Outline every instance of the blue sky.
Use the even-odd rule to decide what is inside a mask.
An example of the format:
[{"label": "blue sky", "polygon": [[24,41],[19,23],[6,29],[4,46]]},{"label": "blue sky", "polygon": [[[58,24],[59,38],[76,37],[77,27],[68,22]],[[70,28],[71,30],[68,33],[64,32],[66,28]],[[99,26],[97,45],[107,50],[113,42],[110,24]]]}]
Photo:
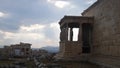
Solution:
[{"label": "blue sky", "polygon": [[31,43],[33,48],[38,48],[48,46],[58,46],[59,44],[59,34],[60,30],[59,29],[59,25],[58,23],[61,18],[65,16],[63,15],[75,15],[80,16],[83,11],[96,1],[97,0],[0,0],[0,46],[1,46],[7,45],[14,44],[21,42]]}]

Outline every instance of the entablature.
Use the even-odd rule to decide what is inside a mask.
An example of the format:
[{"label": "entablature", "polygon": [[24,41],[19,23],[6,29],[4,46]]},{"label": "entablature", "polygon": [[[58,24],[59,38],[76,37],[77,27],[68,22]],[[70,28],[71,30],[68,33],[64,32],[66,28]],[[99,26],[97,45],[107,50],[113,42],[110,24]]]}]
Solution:
[{"label": "entablature", "polygon": [[[68,24],[72,27],[70,24],[71,24],[75,27],[79,27],[77,26],[84,23],[92,23],[90,24],[94,23],[94,17],[90,17],[80,16],[64,16],[60,21],[59,23],[61,27],[68,25]],[[74,25],[74,24],[78,24],[79,25]]]}]

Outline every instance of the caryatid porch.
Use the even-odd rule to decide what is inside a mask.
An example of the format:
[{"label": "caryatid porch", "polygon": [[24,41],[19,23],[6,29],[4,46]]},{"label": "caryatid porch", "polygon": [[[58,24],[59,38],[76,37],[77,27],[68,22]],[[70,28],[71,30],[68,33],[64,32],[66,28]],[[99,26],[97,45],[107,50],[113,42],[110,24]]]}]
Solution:
[{"label": "caryatid porch", "polygon": [[[92,17],[74,16],[63,16],[65,17],[61,19],[59,23],[60,25],[61,32],[60,33],[60,49],[59,58],[71,58],[78,57],[82,54],[85,53],[89,53],[91,52],[92,38],[92,25],[94,21],[94,18]],[[75,29],[79,30],[77,32],[78,34],[76,35],[75,33],[74,29]],[[76,39],[74,39],[75,35],[76,37]]]}]

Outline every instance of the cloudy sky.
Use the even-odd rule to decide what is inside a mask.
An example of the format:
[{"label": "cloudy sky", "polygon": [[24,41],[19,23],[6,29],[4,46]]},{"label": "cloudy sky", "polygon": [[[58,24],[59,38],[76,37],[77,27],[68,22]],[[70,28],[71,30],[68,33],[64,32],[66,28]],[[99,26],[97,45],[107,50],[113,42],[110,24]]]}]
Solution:
[{"label": "cloudy sky", "polygon": [[61,18],[65,16],[63,15],[80,15],[81,11],[82,12],[89,6],[97,0],[0,0],[0,47],[2,47],[4,45],[15,44],[20,42],[31,43],[33,48],[38,48],[48,46],[58,46],[59,40],[59,34],[60,30],[59,29],[59,25],[58,23]]}]

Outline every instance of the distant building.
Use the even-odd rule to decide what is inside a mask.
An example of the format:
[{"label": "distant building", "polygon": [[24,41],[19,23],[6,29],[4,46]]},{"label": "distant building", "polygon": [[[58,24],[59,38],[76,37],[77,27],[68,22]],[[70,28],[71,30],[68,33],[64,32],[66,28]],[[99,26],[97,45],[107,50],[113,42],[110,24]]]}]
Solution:
[{"label": "distant building", "polygon": [[4,46],[4,48],[3,49],[5,53],[4,54],[9,57],[27,57],[25,58],[30,57],[31,57],[31,44],[27,43],[24,43],[20,42],[20,44],[15,44],[8,46]]},{"label": "distant building", "polygon": [[4,55],[3,57],[4,50],[3,52],[3,48],[0,48],[0,59],[3,59]]},{"label": "distant building", "polygon": [[43,55],[47,55],[48,53],[49,52],[43,49],[37,49],[39,50],[36,49],[34,50],[32,50],[32,56],[37,57],[39,57]]},{"label": "distant building", "polygon": [[12,55],[17,56],[26,57],[30,57],[31,55],[31,44],[27,43],[21,43],[19,44],[11,45],[12,51]]}]

